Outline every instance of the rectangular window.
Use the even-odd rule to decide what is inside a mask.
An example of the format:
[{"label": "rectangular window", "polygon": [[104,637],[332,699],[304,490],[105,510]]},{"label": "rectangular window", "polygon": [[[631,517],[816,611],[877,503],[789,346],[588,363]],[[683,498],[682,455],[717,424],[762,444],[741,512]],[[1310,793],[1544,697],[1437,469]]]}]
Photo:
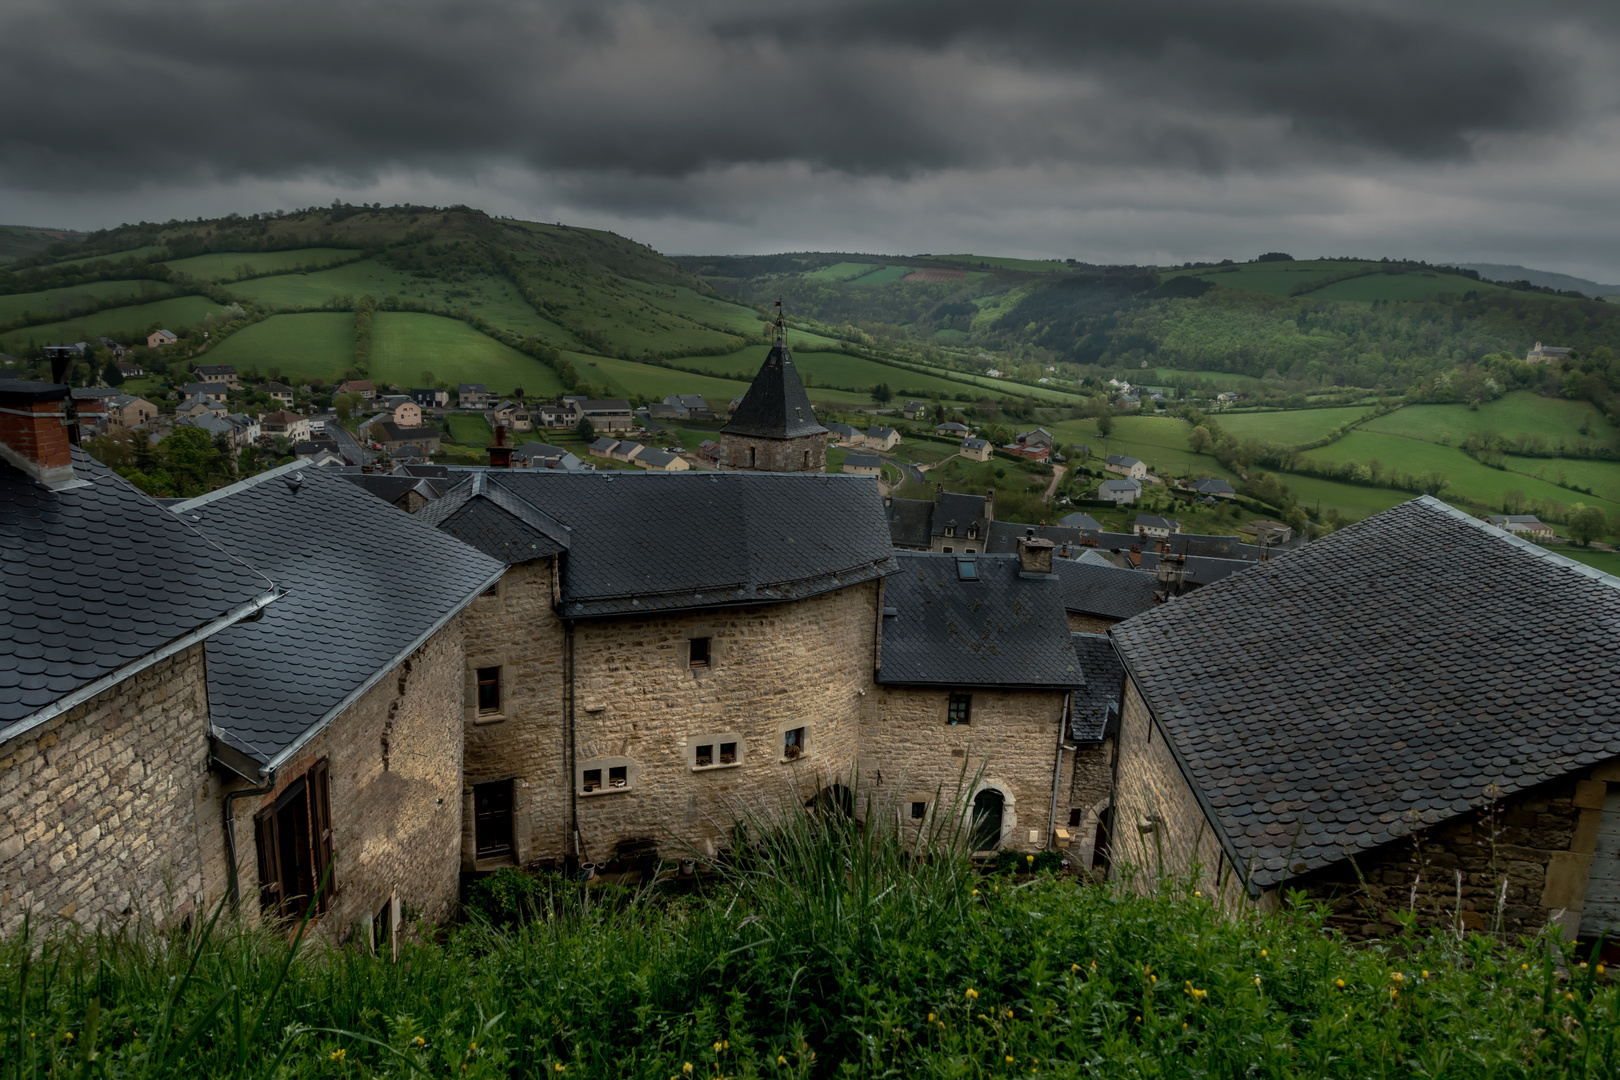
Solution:
[{"label": "rectangular window", "polygon": [[954,549],[950,546],[942,546],[942,553],[952,553]]},{"label": "rectangular window", "polygon": [[474,785],[476,854],[479,859],[494,858],[511,855],[513,850],[513,782],[509,780]]},{"label": "rectangular window", "polygon": [[975,560],[969,559],[961,559],[956,562],[959,580],[968,581],[978,581],[979,577]]},{"label": "rectangular window", "polygon": [[255,819],[261,904],[264,911],[290,919],[302,914],[324,879],[325,887],[316,903],[317,914],[326,910],[328,896],[335,890],[335,875],[327,873],[333,861],[328,762],[323,757],[307,773],[286,788],[271,807],[261,812]]},{"label": "rectangular window", "polygon": [[613,788],[624,788],[628,786],[628,766],[616,766],[609,769],[608,787]]},{"label": "rectangular window", "polygon": [[910,805],[910,816],[912,820],[921,820],[925,818],[928,804],[924,801],[913,801]]},{"label": "rectangular window", "polygon": [[706,745],[700,745],[696,748],[695,761],[696,767],[705,767],[714,764],[713,753],[714,746],[711,743]]},{"label": "rectangular window", "polygon": [[710,653],[711,639],[707,637],[689,639],[689,666],[695,668],[710,666]]},{"label": "rectangular window", "polygon": [[805,750],[805,728],[801,727],[785,730],[783,737],[783,757],[790,759],[796,759],[802,756]]},{"label": "rectangular window", "polygon": [[720,764],[735,764],[737,760],[737,744],[734,742],[720,744]]},{"label": "rectangular window", "polygon": [[602,785],[602,769],[588,769],[583,771],[583,787],[586,792],[590,792],[600,789]]},{"label": "rectangular window", "polygon": [[492,715],[500,713],[502,704],[501,681],[501,668],[497,667],[477,668],[477,689],[478,711],[480,715]]},{"label": "rectangular window", "polygon": [[971,721],[971,694],[950,694],[948,703],[947,720],[948,725],[968,725]]}]

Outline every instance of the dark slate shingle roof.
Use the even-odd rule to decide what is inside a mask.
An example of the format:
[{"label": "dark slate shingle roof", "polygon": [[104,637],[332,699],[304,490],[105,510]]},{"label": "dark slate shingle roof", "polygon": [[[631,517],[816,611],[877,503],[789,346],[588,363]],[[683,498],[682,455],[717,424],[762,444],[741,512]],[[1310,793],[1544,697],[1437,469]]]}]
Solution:
[{"label": "dark slate shingle roof", "polygon": [[[877,486],[872,478],[840,475],[690,472],[500,472],[481,473],[487,486],[517,497],[569,529],[572,540],[562,573],[564,616],[583,617],[698,607],[735,606],[800,599],[877,578],[893,571],[893,551]],[[422,511],[446,506],[455,491]]]},{"label": "dark slate shingle roof", "polygon": [[886,507],[892,543],[897,547],[929,548],[931,544],[931,525],[934,507],[934,501],[891,498]]},{"label": "dark slate shingle roof", "polygon": [[1074,692],[1069,737],[1075,743],[1099,743],[1108,733],[1111,716],[1111,705],[1116,711],[1122,689],[1124,669],[1109,638],[1102,634],[1075,633],[1071,635],[1072,645],[1086,684]]},{"label": "dark slate shingle roof", "polygon": [[163,646],[274,593],[272,579],[214,543],[81,451],[74,451],[74,468],[85,485],[53,492],[11,466],[0,462],[0,727],[25,718],[70,693],[147,656]]},{"label": "dark slate shingle roof", "polygon": [[209,697],[216,735],[265,766],[313,732],[476,596],[499,572],[502,566],[448,534],[423,523],[357,488],[343,472],[297,464],[280,468],[171,508],[169,512],[221,545],[264,569],[288,592],[257,621],[237,624],[211,639],[207,645]]},{"label": "dark slate shingle roof", "polygon": [[771,349],[750,387],[732,413],[722,432],[746,436],[783,439],[828,432],[815,419],[813,409],[794,366],[791,354],[785,344],[779,340]]},{"label": "dark slate shingle roof", "polygon": [[[1017,556],[970,556],[921,552],[895,552],[898,571],[885,581],[884,605],[897,613],[883,616],[880,683],[970,686],[1007,686],[1067,689],[1083,685],[1084,679],[1071,644],[1060,581],[1052,577],[1020,578]],[[957,561],[973,562],[979,579],[961,581]]]},{"label": "dark slate shingle roof", "polygon": [[1567,560],[1423,496],[1190,594],[1110,631],[1133,678],[1206,802],[1232,859],[1256,890],[1391,841],[1594,762],[1620,755],[1620,671],[1613,663],[1615,632],[1620,626],[1620,580]]},{"label": "dark slate shingle roof", "polygon": [[1128,619],[1154,607],[1156,582],[1153,576],[1139,571],[1091,562],[1058,558],[1052,563],[1062,585],[1065,609],[1073,612],[1120,620]]}]

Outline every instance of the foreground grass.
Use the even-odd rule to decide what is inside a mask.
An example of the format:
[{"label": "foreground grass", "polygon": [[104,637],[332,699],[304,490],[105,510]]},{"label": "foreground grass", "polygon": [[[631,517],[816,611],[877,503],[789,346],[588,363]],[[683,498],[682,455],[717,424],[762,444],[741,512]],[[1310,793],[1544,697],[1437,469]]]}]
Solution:
[{"label": "foreground grass", "polygon": [[263,930],[217,928],[167,940],[146,934],[16,936],[0,948],[0,1075],[11,1076],[270,1076],[631,1077],[988,1076],[1121,1077],[1600,1077],[1618,1070],[1615,989],[1551,938],[1513,945],[1416,933],[1378,946],[1350,947],[1323,931],[1315,911],[1228,917],[1195,892],[1175,885],[1147,895],[1047,876],[982,878],[945,850],[913,861],[892,840],[804,822],[770,833],[699,895],[656,898],[545,880],[506,895],[505,924],[458,927],[442,944],[407,945],[397,963],[311,944],[296,952]]}]

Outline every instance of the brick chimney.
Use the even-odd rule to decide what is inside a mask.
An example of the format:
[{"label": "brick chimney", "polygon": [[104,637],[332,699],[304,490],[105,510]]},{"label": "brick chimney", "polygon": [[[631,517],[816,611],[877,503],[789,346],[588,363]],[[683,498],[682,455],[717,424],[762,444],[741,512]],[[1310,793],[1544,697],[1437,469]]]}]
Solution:
[{"label": "brick chimney", "polygon": [[72,466],[68,408],[69,386],[26,380],[0,379],[0,457],[49,488],[61,488],[78,484]]},{"label": "brick chimney", "polygon": [[1024,536],[1019,538],[1017,547],[1021,575],[1040,575],[1045,576],[1053,574],[1054,545],[1051,540],[1035,537],[1031,528]]},{"label": "brick chimney", "polygon": [[490,460],[490,468],[511,468],[512,449],[506,445],[506,426],[497,424],[494,432],[495,442],[488,449]]},{"label": "brick chimney", "polygon": [[994,521],[994,509],[995,489],[992,487],[987,489],[984,506],[984,518],[986,522]]}]

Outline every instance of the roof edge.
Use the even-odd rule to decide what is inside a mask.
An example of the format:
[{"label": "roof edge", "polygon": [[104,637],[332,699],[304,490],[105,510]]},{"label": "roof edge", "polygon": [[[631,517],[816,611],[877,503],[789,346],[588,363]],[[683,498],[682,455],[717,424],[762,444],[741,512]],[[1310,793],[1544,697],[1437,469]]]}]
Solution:
[{"label": "roof edge", "polygon": [[1505,541],[1537,557],[1571,570],[1611,588],[1620,589],[1620,577],[1608,573],[1552,551],[1531,541],[1472,516],[1432,496],[1423,495],[1413,501],[1444,513],[1483,531],[1497,539]]},{"label": "roof edge", "polygon": [[279,587],[273,585],[268,591],[222,616],[169,642],[150,653],[71,692],[39,710],[0,729],[0,744],[25,733],[89,700],[164,660],[249,617],[286,594]]},{"label": "roof edge", "polygon": [[234,483],[188,500],[171,505],[168,509],[173,513],[179,513],[206,505],[216,500],[228,497],[256,486],[264,481],[307,469],[324,467],[302,459],[291,462],[240,480]]}]

